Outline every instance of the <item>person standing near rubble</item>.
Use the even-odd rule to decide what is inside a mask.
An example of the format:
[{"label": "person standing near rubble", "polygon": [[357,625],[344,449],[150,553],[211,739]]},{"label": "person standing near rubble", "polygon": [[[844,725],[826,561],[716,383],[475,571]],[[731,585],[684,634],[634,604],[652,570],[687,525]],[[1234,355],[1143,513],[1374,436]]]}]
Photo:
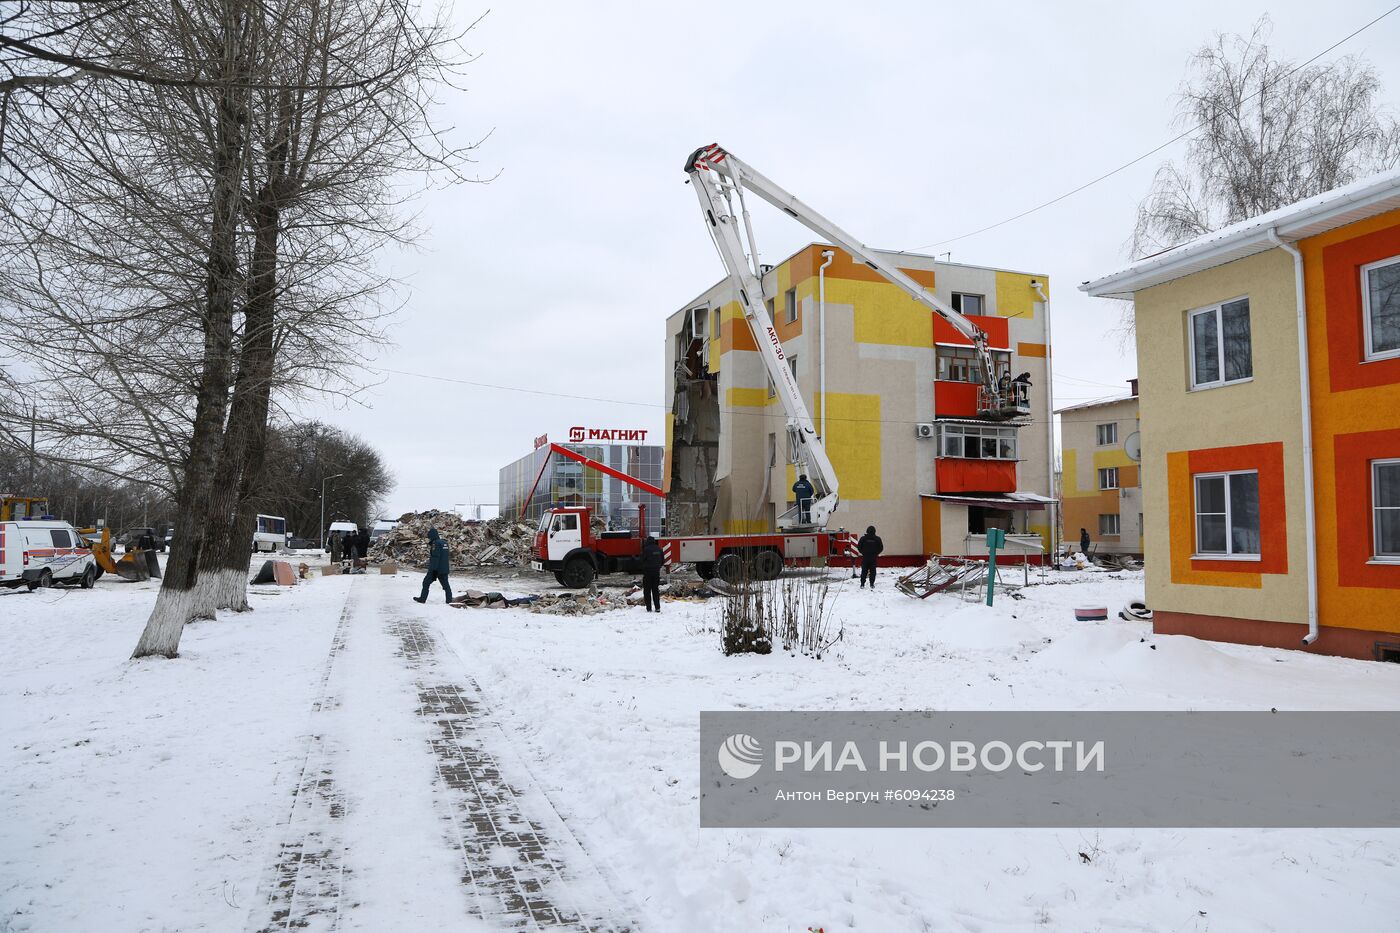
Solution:
[{"label": "person standing near rubble", "polygon": [[341,559],[341,533],[337,531],[332,531],[329,537],[329,548],[330,558],[332,563],[339,563]]},{"label": "person standing near rubble", "polygon": [[446,542],[442,540],[437,529],[433,527],[428,530],[429,554],[427,569],[423,582],[420,597],[414,597],[414,602],[426,603],[430,588],[434,581],[440,582],[445,593],[445,602],[452,603],[452,593],[448,576],[450,566],[449,551]]},{"label": "person standing near rubble", "polygon": [[643,571],[643,579],[642,586],[647,612],[660,612],[660,597],[659,592],[660,574],[666,562],[665,554],[654,536],[648,535],[642,547],[641,556]]},{"label": "person standing near rubble", "polygon": [[868,579],[870,587],[873,591],[875,581],[878,558],[883,550],[883,541],[876,533],[876,528],[872,525],[867,528],[865,535],[860,538],[857,547],[861,557],[861,578],[860,587],[864,588]]}]

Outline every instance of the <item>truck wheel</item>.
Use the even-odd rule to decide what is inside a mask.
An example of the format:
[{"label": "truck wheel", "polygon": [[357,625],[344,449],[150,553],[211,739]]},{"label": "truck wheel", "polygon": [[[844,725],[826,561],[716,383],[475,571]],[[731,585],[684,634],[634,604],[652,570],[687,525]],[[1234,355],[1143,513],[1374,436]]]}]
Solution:
[{"label": "truck wheel", "polygon": [[565,577],[562,571],[554,571],[554,575],[558,583],[562,586],[567,585],[565,581]]},{"label": "truck wheel", "polygon": [[95,575],[94,579],[100,579],[104,575],[105,571],[100,564],[94,564]]},{"label": "truck wheel", "polygon": [[714,562],[697,562],[694,566],[697,573],[701,579],[707,581],[714,578],[716,571]]},{"label": "truck wheel", "polygon": [[89,589],[93,588],[96,578],[96,570],[95,565],[91,565],[86,568],[81,577],[79,584],[82,589]]},{"label": "truck wheel", "polygon": [[28,589],[31,592],[38,588],[51,588],[53,585],[53,580],[51,572],[48,569],[44,569],[36,580],[28,584]]},{"label": "truck wheel", "polygon": [[752,561],[754,576],[757,580],[766,581],[776,579],[781,575],[783,568],[783,558],[777,551],[769,550],[758,551],[753,557]]},{"label": "truck wheel", "polygon": [[715,564],[715,575],[726,583],[733,584],[739,582],[746,574],[746,562],[739,554],[728,553],[722,555]]},{"label": "truck wheel", "polygon": [[594,571],[592,566],[586,558],[576,557],[567,561],[562,572],[562,582],[564,586],[572,588],[581,588],[586,587],[594,580]]}]

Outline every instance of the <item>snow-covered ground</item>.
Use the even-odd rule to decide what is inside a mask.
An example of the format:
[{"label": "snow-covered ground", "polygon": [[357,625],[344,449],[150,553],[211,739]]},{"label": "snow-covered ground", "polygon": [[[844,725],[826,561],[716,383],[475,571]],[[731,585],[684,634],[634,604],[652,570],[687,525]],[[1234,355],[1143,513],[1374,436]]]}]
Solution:
[{"label": "snow-covered ground", "polygon": [[[318,578],[288,591],[258,590],[255,613],[190,627],[178,662],[127,662],[155,587],[104,581],[95,590],[0,594],[0,930],[255,930],[256,903],[308,753],[309,716],[326,687],[327,660],[343,608],[352,605],[349,683],[393,699],[408,686],[391,650],[370,650],[401,620],[417,621],[443,645],[433,675],[475,684],[501,735],[489,739],[502,774],[581,846],[597,869],[614,924],[645,930],[785,931],[1066,930],[1391,930],[1400,909],[1400,831],[702,830],[698,828],[698,712],[709,709],[1400,709],[1400,667],[1152,635],[1146,623],[1075,623],[1074,605],[1120,605],[1142,594],[1140,574],[1059,573],[990,609],[941,596],[918,602],[894,591],[889,573],[873,594],[843,576],[833,591],[842,640],[823,661],[783,654],[726,658],[719,653],[718,601],[668,601],[660,617],[634,609],[562,618],[526,611],[413,604],[417,575]],[[418,740],[424,724],[363,692],[345,704],[375,727],[338,738],[363,747],[339,769],[352,810],[403,802],[398,823],[368,821],[346,831],[363,852],[371,826],[392,837],[360,874],[353,908],[337,915],[342,929],[382,929],[385,916],[413,917],[420,901],[369,880],[405,876],[392,862],[416,856],[424,879],[453,877],[422,850],[443,845],[443,814],[422,801],[434,774]],[[453,577],[454,586],[516,593],[544,588],[538,577]],[[443,926],[450,909],[398,927]]]}]

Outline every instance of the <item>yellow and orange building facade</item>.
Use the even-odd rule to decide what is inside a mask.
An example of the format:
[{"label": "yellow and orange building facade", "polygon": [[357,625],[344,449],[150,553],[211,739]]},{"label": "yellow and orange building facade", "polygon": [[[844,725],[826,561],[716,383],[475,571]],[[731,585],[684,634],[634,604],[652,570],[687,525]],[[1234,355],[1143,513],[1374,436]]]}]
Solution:
[{"label": "yellow and orange building facade", "polygon": [[[944,457],[939,431],[920,433],[919,426],[950,420],[976,429],[976,389],[957,368],[944,358],[971,352],[968,342],[927,309],[841,249],[813,243],[766,271],[764,285],[785,357],[794,364],[798,384],[839,478],[841,505],[832,521],[851,530],[877,526],[890,563],[917,563],[931,554],[983,554],[983,535],[973,533],[980,495],[990,503],[1027,490],[1047,500],[1050,492],[1048,358],[1045,305],[1032,282],[1049,294],[1046,276],[943,262],[914,253],[891,256],[907,274],[946,303],[966,303],[968,316],[989,334],[991,345],[1012,376],[1029,373],[1033,414],[1016,433],[1014,456],[987,458]],[[756,344],[725,279],[670,316],[667,326],[667,374],[675,379],[675,397],[667,426],[667,503],[713,490],[713,498],[677,533],[757,533],[769,531],[790,502],[796,474],[786,455],[785,410],[771,389]],[[1052,511],[1029,495],[1002,517],[1037,560],[1049,543]],[[701,442],[695,428],[713,398],[713,427]],[[822,319],[825,323],[825,393],[821,392]],[[679,500],[667,513],[684,523],[687,511]],[[695,455],[698,443],[712,444],[703,457]],[[825,314],[818,303],[824,282]],[[824,251],[834,253],[823,271]]]},{"label": "yellow and orange building facade", "polygon": [[[1139,369],[1147,598],[1156,631],[1368,659],[1400,657],[1400,562],[1380,530],[1377,470],[1400,458],[1400,352],[1375,353],[1368,343],[1370,269],[1400,257],[1400,173],[1391,172],[1234,226],[1084,286],[1088,294],[1134,300]],[[1226,312],[1239,320],[1247,303],[1249,362],[1234,361],[1235,378],[1225,378],[1231,363],[1206,362],[1206,372],[1223,378],[1200,386],[1198,360],[1216,349],[1211,333],[1224,342]],[[1206,547],[1227,500],[1248,519],[1230,518],[1226,547]],[[1311,448],[1313,523],[1307,521],[1305,466]],[[1299,271],[1307,350],[1300,360]],[[1309,544],[1315,555],[1315,582],[1309,578]],[[1305,644],[1312,621],[1317,638]]]}]

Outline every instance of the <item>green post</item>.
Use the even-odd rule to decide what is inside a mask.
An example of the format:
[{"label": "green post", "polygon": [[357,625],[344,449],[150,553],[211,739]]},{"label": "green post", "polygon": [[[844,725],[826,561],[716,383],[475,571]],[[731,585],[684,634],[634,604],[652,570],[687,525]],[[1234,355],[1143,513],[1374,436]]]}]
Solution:
[{"label": "green post", "polygon": [[997,550],[1005,545],[1005,532],[998,528],[991,528],[986,531],[986,543],[989,553],[988,567],[986,583],[987,594],[986,605],[993,606],[994,589],[996,574],[996,558]]}]

